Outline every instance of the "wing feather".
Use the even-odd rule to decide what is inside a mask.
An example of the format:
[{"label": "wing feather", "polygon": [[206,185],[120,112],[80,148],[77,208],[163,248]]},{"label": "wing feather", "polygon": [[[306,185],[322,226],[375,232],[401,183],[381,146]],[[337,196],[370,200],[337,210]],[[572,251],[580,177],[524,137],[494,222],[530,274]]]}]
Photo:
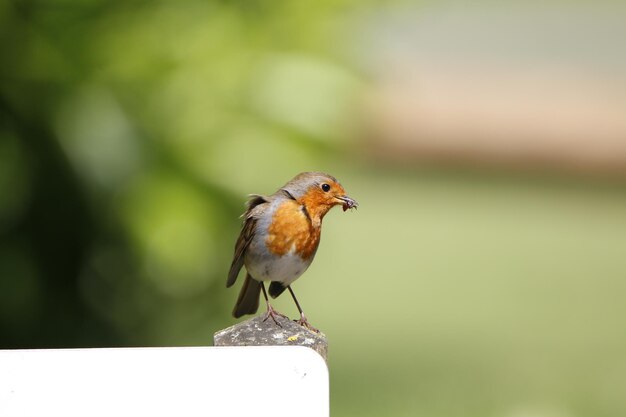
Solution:
[{"label": "wing feather", "polygon": [[268,202],[266,197],[258,195],[251,195],[251,197],[247,204],[247,209],[243,216],[245,219],[243,226],[238,239],[235,245],[234,257],[230,268],[226,285],[228,287],[232,286],[235,282],[244,263],[244,258],[245,252],[253,239],[256,229],[257,217],[254,215],[260,211],[254,208],[260,205]]}]

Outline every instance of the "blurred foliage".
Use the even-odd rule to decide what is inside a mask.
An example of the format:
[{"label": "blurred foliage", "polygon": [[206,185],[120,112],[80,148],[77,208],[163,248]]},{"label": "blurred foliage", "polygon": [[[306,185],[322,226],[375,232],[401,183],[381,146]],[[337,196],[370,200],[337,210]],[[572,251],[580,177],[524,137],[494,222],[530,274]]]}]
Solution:
[{"label": "blurred foliage", "polygon": [[[316,169],[334,173],[362,206],[357,213],[332,212],[325,221],[324,237],[314,265],[295,287],[311,321],[329,335],[333,415],[396,415],[542,417],[613,416],[626,414],[623,392],[626,370],[623,296],[626,289],[626,199],[622,185],[601,187],[596,182],[571,187],[571,182],[392,167],[363,156],[355,104],[368,80],[351,66],[345,41],[360,13],[375,14],[377,2],[338,0],[309,2],[223,1],[24,1],[0,2],[0,348],[107,346],[209,345],[214,331],[234,322],[229,316],[237,291],[223,287],[247,193],[270,193],[300,171]],[[290,315],[295,310],[290,300],[281,296],[276,306]]]},{"label": "blurred foliage", "polygon": [[0,218],[4,275],[2,296],[2,346],[15,347],[207,343],[212,329],[223,324],[230,307],[219,297],[238,227],[238,216],[246,193],[273,188],[304,168],[315,168],[320,161],[338,154],[343,119],[359,81],[328,52],[333,42],[329,18],[350,4],[322,2],[315,5],[257,2],[205,2],[15,1],[0,5],[2,56],[0,97],[2,148]]}]

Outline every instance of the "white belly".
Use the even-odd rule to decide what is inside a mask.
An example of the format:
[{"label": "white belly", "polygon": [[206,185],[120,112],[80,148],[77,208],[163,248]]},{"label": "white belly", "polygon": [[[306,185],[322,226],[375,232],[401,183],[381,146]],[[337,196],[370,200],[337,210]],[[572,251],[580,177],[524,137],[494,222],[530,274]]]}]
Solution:
[{"label": "white belly", "polygon": [[259,281],[277,281],[282,283],[286,286],[295,281],[309,266],[311,262],[305,262],[297,255],[291,252],[280,257],[275,256],[258,258],[253,260],[247,258],[245,263],[247,271],[251,274],[253,278]]}]

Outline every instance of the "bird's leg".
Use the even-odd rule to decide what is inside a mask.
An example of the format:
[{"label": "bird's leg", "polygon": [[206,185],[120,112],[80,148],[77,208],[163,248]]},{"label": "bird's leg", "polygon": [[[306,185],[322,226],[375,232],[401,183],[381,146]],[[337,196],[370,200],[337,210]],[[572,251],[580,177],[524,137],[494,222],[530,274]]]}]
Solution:
[{"label": "bird's leg", "polygon": [[289,318],[281,313],[273,309],[269,302],[269,299],[267,295],[265,287],[263,282],[261,282],[261,286],[264,298],[265,298],[266,303],[267,307],[267,311],[264,318],[263,317],[263,322],[265,322],[268,318],[272,317],[271,318],[274,322],[274,323],[280,327],[282,327],[282,325],[276,320],[276,316],[282,317],[287,319],[288,320],[290,319]]},{"label": "bird's leg", "polygon": [[290,286],[286,286],[289,291],[300,313],[300,319],[295,322],[302,326],[303,326],[317,333],[320,333],[320,331],[309,323],[304,313],[297,300],[293,291]]}]

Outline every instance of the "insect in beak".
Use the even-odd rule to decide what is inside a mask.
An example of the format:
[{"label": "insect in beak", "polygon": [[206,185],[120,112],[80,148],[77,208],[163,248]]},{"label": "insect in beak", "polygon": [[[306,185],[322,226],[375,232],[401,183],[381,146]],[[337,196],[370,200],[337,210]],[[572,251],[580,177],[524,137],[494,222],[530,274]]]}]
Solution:
[{"label": "insect in beak", "polygon": [[343,211],[354,208],[356,209],[358,206],[358,202],[355,200],[347,196],[343,196],[339,197],[335,197],[342,202]]}]

